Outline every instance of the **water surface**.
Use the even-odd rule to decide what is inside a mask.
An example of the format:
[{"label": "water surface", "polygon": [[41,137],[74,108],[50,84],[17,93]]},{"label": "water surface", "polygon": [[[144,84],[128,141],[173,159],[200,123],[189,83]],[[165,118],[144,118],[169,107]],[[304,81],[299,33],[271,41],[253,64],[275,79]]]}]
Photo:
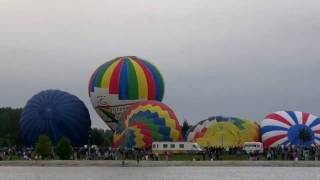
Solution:
[{"label": "water surface", "polygon": [[123,167],[47,167],[0,167],[0,179],[3,180],[79,180],[154,180],[320,180],[320,168],[292,167]]}]

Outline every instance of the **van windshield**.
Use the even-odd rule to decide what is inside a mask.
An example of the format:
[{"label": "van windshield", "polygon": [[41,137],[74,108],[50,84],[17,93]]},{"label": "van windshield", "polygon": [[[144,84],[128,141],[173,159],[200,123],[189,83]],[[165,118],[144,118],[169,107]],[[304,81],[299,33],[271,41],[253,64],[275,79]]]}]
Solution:
[{"label": "van windshield", "polygon": [[202,148],[197,144],[193,144],[193,148],[200,149]]},{"label": "van windshield", "polygon": [[255,144],[247,144],[243,146],[247,147],[259,147],[259,145]]}]

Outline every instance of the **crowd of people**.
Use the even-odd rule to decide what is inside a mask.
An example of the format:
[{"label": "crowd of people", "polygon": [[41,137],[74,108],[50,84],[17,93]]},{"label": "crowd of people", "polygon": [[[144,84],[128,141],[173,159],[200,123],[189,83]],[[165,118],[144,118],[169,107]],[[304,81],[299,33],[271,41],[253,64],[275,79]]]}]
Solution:
[{"label": "crowd of people", "polygon": [[29,148],[23,147],[19,148],[15,146],[11,147],[4,147],[0,148],[0,160],[30,160],[38,158],[33,148]]},{"label": "crowd of people", "polygon": [[[101,147],[93,146],[89,148],[86,146],[82,147],[77,147],[73,148],[73,152],[71,156],[71,160],[120,160],[125,159],[130,160],[136,159],[147,160],[160,160],[159,154],[154,154],[150,152],[152,151],[146,150],[136,149],[130,150],[116,149]],[[34,148],[20,147],[13,146],[11,147],[6,147],[0,148],[0,161],[19,160],[39,160],[43,157],[38,156]],[[53,150],[52,152],[52,156],[45,158],[49,160],[55,158]]]},{"label": "crowd of people", "polygon": [[267,149],[264,152],[265,155],[267,160],[320,160],[320,146],[315,146],[308,148],[301,147],[295,146],[282,146],[284,145],[280,146]]},{"label": "crowd of people", "polygon": [[74,149],[74,159],[79,160],[123,160],[121,159],[130,160],[137,160],[135,159],[144,160],[160,160],[160,158],[159,154],[157,154],[151,153],[151,150],[141,149],[119,149],[105,148],[101,148],[94,146],[89,149],[85,147],[83,148],[78,148]]},{"label": "crowd of people", "polygon": [[[204,148],[203,151],[195,155],[193,160],[221,160],[228,155],[235,155],[235,157],[242,155],[246,155],[249,160],[320,160],[320,146],[315,146],[310,148],[306,148],[294,146],[277,146],[279,147],[265,148],[262,153],[256,152],[244,152],[242,148],[218,148],[212,147]],[[93,146],[89,148],[85,146],[86,147],[74,148],[71,158],[73,160],[142,160],[161,160],[159,153],[154,153],[149,149],[116,149],[101,147]],[[37,155],[34,148],[18,147],[14,146],[12,147],[8,147],[0,148],[0,160],[37,160],[42,158]],[[162,160],[170,160],[171,156],[170,152],[165,152],[162,156]],[[48,159],[54,159],[54,156],[53,156]]]}]

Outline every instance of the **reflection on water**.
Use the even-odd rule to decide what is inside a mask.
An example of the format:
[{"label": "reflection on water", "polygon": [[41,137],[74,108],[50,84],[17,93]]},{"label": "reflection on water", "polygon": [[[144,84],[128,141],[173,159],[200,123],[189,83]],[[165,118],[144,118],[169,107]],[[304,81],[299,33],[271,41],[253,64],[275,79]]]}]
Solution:
[{"label": "reflection on water", "polygon": [[156,180],[299,180],[320,180],[320,168],[283,167],[279,168],[280,167],[153,167],[124,167],[126,168],[118,167],[0,167],[0,179],[5,180],[83,180],[147,180],[151,179]]}]

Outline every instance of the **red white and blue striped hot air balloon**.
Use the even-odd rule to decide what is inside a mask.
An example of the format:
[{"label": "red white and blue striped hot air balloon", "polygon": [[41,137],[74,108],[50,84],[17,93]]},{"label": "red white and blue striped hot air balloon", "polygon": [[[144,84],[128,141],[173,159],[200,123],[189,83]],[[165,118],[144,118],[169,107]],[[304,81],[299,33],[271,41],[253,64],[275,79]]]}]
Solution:
[{"label": "red white and blue striped hot air balloon", "polygon": [[317,117],[306,112],[292,111],[279,111],[268,115],[265,118],[262,122],[261,127],[262,140],[265,147],[273,147],[281,145],[286,145],[284,146],[293,145],[307,147],[320,144],[320,118]]},{"label": "red white and blue striped hot air balloon", "polygon": [[107,62],[96,69],[91,78],[89,84],[89,95],[94,108],[107,125],[113,130],[119,133],[123,130],[121,123],[122,123],[126,112],[130,106],[136,103],[148,100],[162,101],[164,94],[164,80],[159,70],[154,65],[147,61],[134,56],[125,56],[123,57],[119,57]]}]

